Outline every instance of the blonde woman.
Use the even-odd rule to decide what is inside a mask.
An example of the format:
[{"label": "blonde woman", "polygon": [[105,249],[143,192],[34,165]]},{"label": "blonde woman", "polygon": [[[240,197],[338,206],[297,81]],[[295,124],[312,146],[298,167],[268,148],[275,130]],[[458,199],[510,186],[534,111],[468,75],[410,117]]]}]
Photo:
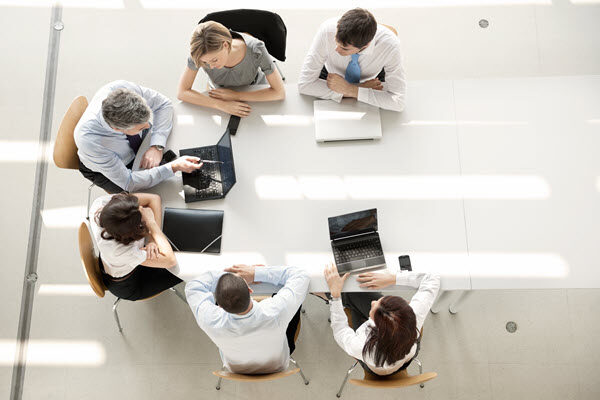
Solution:
[{"label": "blonde woman", "polygon": [[[281,100],[286,96],[282,78],[277,69],[263,42],[245,33],[231,31],[221,24],[213,21],[208,21],[198,25],[194,31],[190,43],[190,55],[185,69],[179,81],[178,94],[178,99],[194,104],[220,110],[241,117],[248,116],[252,108],[245,102],[252,101],[272,101]],[[208,96],[192,89],[193,83],[200,68],[208,75],[212,89],[208,91]],[[229,88],[268,83],[270,87],[252,91],[237,91]]]}]

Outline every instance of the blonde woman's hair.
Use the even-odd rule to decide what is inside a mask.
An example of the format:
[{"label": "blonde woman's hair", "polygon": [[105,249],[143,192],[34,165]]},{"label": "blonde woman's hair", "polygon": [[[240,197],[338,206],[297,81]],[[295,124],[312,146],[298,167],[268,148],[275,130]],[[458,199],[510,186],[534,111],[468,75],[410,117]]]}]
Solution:
[{"label": "blonde woman's hair", "polygon": [[233,39],[228,28],[217,22],[212,21],[208,21],[198,25],[193,32],[190,44],[190,49],[191,57],[197,67],[205,65],[200,59],[204,55],[211,52],[220,50],[223,46],[224,43],[228,43],[230,47]]}]

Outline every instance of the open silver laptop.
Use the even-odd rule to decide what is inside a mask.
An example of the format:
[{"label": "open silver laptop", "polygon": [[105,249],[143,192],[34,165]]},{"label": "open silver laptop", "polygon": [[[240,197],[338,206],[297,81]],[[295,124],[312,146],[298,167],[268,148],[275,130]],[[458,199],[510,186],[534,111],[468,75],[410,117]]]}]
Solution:
[{"label": "open silver laptop", "polygon": [[317,142],[355,140],[380,139],[382,135],[380,113],[379,108],[358,101],[354,99],[343,99],[340,104],[330,100],[314,100],[314,107],[315,133]]}]

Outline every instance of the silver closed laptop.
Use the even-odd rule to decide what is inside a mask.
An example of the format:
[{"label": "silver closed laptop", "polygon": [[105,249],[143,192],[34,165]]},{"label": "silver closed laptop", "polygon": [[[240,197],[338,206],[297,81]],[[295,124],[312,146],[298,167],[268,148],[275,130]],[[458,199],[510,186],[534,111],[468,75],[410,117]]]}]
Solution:
[{"label": "silver closed laptop", "polygon": [[380,112],[378,107],[372,106],[358,101],[354,99],[342,99],[341,104],[331,100],[314,100],[314,107],[315,135],[317,142],[378,139],[382,137]]}]

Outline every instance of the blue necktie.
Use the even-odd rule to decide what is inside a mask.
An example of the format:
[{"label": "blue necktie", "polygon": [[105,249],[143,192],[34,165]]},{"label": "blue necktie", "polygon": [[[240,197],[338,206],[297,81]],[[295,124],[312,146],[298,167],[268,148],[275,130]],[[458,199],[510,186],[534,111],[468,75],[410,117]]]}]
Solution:
[{"label": "blue necktie", "polygon": [[351,83],[360,83],[360,77],[361,71],[359,66],[358,61],[359,54],[352,54],[351,59],[347,67],[345,74],[345,80]]},{"label": "blue necktie", "polygon": [[126,137],[129,143],[130,148],[131,147],[135,154],[137,154],[143,140],[147,134],[149,130],[150,129],[143,129],[141,137],[140,134],[132,135],[126,135]]}]

